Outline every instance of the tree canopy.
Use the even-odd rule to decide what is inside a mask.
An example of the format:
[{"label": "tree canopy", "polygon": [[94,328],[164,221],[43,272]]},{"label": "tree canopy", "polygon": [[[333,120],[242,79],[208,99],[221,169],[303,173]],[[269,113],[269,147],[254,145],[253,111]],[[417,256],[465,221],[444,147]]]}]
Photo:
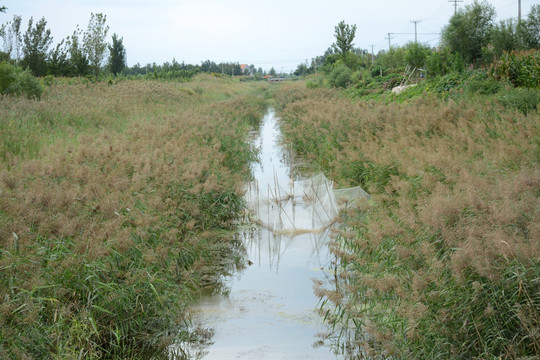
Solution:
[{"label": "tree canopy", "polygon": [[106,24],[106,15],[99,13],[95,14],[91,12],[91,17],[87,29],[83,37],[83,46],[93,72],[96,77],[99,75],[107,47],[106,38],[109,28]]},{"label": "tree canopy", "polygon": [[109,50],[110,54],[109,59],[109,66],[110,70],[115,76],[123,71],[126,65],[126,52],[125,48],[123,44],[123,38],[118,38],[118,36],[115,32],[112,37],[112,45],[108,45]]},{"label": "tree canopy", "polygon": [[494,7],[485,1],[481,3],[475,0],[473,4],[468,5],[463,9],[459,10],[450,20],[449,24],[442,30],[442,43],[450,48],[452,52],[460,53],[466,63],[476,63],[482,56],[482,49],[489,44],[494,20],[496,13]]},{"label": "tree canopy", "polygon": [[355,35],[356,29],[357,29],[356,25],[351,26],[347,24],[342,20],[335,28],[335,34],[336,42],[332,46],[336,52],[340,53],[343,61],[345,61],[347,53],[353,49],[353,43]]},{"label": "tree canopy", "polygon": [[47,73],[47,64],[48,50],[52,42],[51,30],[46,28],[48,22],[43,18],[42,18],[34,24],[33,18],[30,18],[27,30],[23,36],[23,44],[24,42],[23,53],[24,56],[21,63],[22,67],[28,67],[35,76],[45,76]]}]

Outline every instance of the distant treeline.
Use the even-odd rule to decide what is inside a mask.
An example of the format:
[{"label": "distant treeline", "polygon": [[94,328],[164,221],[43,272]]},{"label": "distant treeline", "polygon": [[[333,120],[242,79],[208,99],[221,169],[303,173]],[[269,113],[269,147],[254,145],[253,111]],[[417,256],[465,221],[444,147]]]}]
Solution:
[{"label": "distant treeline", "polygon": [[[383,76],[393,73],[402,73],[406,68],[421,69],[430,76],[438,76],[463,71],[470,68],[486,68],[512,52],[520,52],[540,49],[540,5],[533,5],[529,13],[521,20],[507,19],[496,22],[495,8],[486,1],[475,1],[456,12],[442,30],[440,43],[436,47],[418,42],[410,42],[402,46],[392,46],[386,50],[381,50],[376,54],[371,54],[368,50],[354,47],[356,25],[349,26],[343,22],[336,26],[336,42],[325,51],[325,53],[312,59],[310,63],[299,64],[294,74],[300,76],[321,72],[329,74],[337,70],[339,74],[357,72],[355,79],[364,79],[368,77]],[[344,81],[338,81],[339,86],[346,86],[354,82],[347,76],[341,76]]]},{"label": "distant treeline", "polygon": [[154,63],[142,66],[138,63],[130,67],[126,67],[122,72],[123,75],[130,76],[148,76],[165,79],[170,78],[189,78],[198,73],[210,73],[234,76],[242,75],[249,76],[253,76],[257,79],[267,75],[277,75],[273,68],[268,72],[262,69],[261,67],[257,68],[253,64],[242,67],[239,63],[227,62],[217,63],[208,59],[200,64],[202,65],[187,64],[184,62],[180,63],[173,58],[172,62],[165,62],[161,65]]},{"label": "distant treeline", "polygon": [[44,17],[37,21],[33,18],[29,18],[25,32],[22,17],[14,14],[12,20],[0,25],[0,62],[5,62],[30,71],[32,75],[42,77],[47,76],[80,77],[93,76],[97,78],[104,75],[144,76],[163,79],[178,78],[190,78],[199,72],[221,74],[234,76],[243,75],[249,75],[259,79],[266,75],[277,75],[273,68],[267,72],[261,68],[257,68],[253,65],[241,65],[237,62],[227,62],[217,63],[213,61],[207,60],[198,65],[179,63],[174,59],[161,65],[155,63],[143,65],[138,64],[128,67],[126,61],[126,49],[123,43],[123,39],[116,34],[112,35],[110,44],[106,41],[109,29],[106,23],[106,15],[100,13],[96,14],[92,13],[87,28],[83,31],[77,26],[73,33],[53,46],[53,38]]}]

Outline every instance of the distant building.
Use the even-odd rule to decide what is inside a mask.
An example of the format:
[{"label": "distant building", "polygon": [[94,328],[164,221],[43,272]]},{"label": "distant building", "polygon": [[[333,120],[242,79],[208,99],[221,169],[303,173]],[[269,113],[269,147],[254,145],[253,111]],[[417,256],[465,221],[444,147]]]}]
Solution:
[{"label": "distant building", "polygon": [[250,67],[246,64],[240,64],[241,71],[243,75],[252,75]]}]

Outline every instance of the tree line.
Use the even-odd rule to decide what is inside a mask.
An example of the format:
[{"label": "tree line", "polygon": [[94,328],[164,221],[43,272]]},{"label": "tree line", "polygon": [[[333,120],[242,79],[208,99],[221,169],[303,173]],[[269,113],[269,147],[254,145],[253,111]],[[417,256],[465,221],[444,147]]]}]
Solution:
[{"label": "tree line", "polygon": [[328,74],[340,68],[340,72],[371,71],[373,76],[382,75],[395,71],[402,71],[408,66],[412,68],[422,68],[428,75],[435,76],[443,75],[455,71],[462,71],[467,68],[476,68],[488,66],[505,54],[514,51],[540,49],[540,5],[533,5],[527,17],[521,20],[508,19],[495,23],[496,10],[486,1],[476,1],[457,11],[442,30],[440,43],[436,48],[425,44],[411,41],[403,46],[394,46],[387,50],[381,50],[375,55],[364,49],[354,47],[354,40],[357,26],[345,24],[342,20],[335,28],[335,43],[323,54],[312,59],[310,63],[299,64],[294,74],[301,76],[321,71]]},{"label": "tree line", "polygon": [[5,61],[29,69],[34,76],[44,76],[48,75],[61,76],[84,76],[91,75],[98,77],[104,69],[115,75],[123,71],[126,65],[126,51],[123,43],[123,39],[116,34],[112,34],[112,43],[106,43],[109,27],[106,23],[106,15],[99,13],[92,13],[87,27],[84,31],[77,26],[71,35],[62,40],[53,47],[53,38],[44,17],[38,20],[30,18],[24,32],[22,17],[14,14],[12,20],[0,26],[0,37],[2,41],[2,46],[0,52],[0,60]]},{"label": "tree line", "polygon": [[[111,43],[107,43],[107,36],[110,28],[106,23],[106,15],[99,13],[92,13],[87,28],[83,31],[78,25],[72,34],[53,46],[53,38],[44,17],[38,20],[30,18],[24,32],[23,21],[21,15],[14,15],[12,20],[0,26],[0,60],[28,70],[35,76],[41,77],[49,75],[70,77],[85,76],[94,76],[98,78],[102,73],[107,72],[115,76],[119,74],[130,76],[145,76],[164,79],[173,78],[190,78],[199,72],[220,74],[236,76],[241,75],[252,75],[256,80],[268,75],[275,76],[277,71],[273,68],[268,72],[252,64],[242,68],[239,63],[229,62],[223,62],[219,63],[209,60],[204,61],[199,65],[180,63],[173,58],[172,62],[165,62],[161,65],[155,63],[143,65],[138,63],[128,68],[126,61],[126,49],[121,38],[116,33],[112,35]],[[5,12],[6,7],[0,7],[0,12]]]}]

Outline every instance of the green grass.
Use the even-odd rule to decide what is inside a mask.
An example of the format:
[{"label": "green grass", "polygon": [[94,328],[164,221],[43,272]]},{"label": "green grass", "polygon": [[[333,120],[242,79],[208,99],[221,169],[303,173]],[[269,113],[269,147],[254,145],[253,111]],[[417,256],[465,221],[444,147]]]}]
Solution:
[{"label": "green grass", "polygon": [[186,310],[200,295],[223,287],[222,276],[240,265],[241,255],[234,234],[244,210],[241,186],[249,177],[249,164],[256,154],[245,140],[249,129],[257,126],[267,108],[263,90],[259,84],[243,84],[202,76],[189,83],[127,80],[112,84],[60,79],[50,84],[40,101],[20,98],[3,98],[0,138],[0,359],[65,359],[128,359],[169,358],[169,345],[191,338]]},{"label": "green grass", "polygon": [[[331,249],[338,258],[336,282],[334,288],[316,289],[321,298],[321,311],[332,330],[329,336],[331,345],[353,358],[438,359],[533,359],[540,354],[538,331],[540,324],[539,258],[537,212],[539,202],[538,161],[539,122],[537,111],[520,111],[498,100],[506,91],[520,93],[524,90],[506,90],[490,81],[483,82],[480,74],[477,79],[443,77],[434,87],[438,93],[420,97],[420,85],[404,95],[375,101],[350,99],[350,90],[309,89],[298,85],[290,85],[275,93],[277,107],[285,140],[305,159],[313,172],[322,171],[342,187],[361,185],[372,197],[372,202],[343,213],[342,226]],[[459,88],[443,89],[455,80],[459,80]]]}]

